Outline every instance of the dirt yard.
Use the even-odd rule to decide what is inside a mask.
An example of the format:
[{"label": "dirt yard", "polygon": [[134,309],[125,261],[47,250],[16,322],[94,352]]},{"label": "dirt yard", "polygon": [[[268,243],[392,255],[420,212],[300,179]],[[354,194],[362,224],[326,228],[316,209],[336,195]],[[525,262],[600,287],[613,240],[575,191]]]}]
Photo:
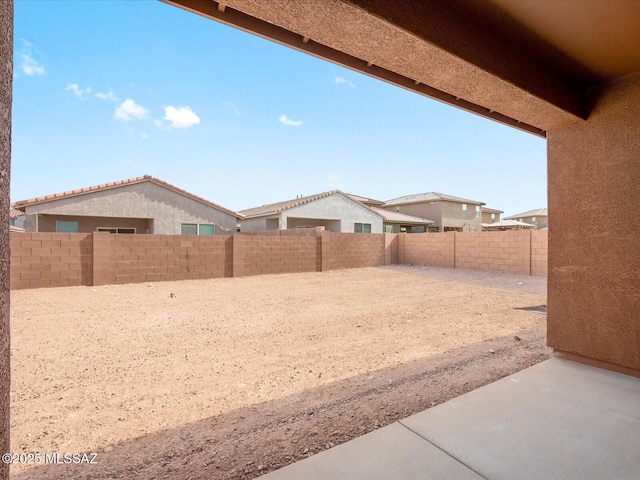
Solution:
[{"label": "dirt yard", "polygon": [[[40,453],[40,465],[12,465],[12,479],[90,478],[101,479],[173,479],[252,478],[335,445],[456,396],[550,357],[550,350],[545,345],[545,315],[521,308],[546,304],[546,278],[430,268],[397,266],[315,273],[97,287],[78,287],[15,291],[11,293],[12,325],[12,453]],[[97,464],[43,465],[45,454],[97,452]]]}]

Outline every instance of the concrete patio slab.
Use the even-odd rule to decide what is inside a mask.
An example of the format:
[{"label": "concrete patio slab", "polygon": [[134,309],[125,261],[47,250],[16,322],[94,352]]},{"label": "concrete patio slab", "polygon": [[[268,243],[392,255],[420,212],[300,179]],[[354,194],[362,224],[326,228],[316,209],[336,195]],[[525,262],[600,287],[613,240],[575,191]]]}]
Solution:
[{"label": "concrete patio slab", "polygon": [[403,420],[402,424],[487,478],[552,479],[636,479],[640,478],[640,379],[558,358],[553,358],[506,378]]},{"label": "concrete patio slab", "polygon": [[310,479],[399,479],[472,478],[503,479],[640,479],[640,379],[558,358],[553,358],[544,362],[462,396],[265,476],[269,480]]},{"label": "concrete patio slab", "polygon": [[482,478],[455,460],[398,423],[394,423],[334,448],[261,477],[266,480],[316,479],[321,480],[374,479],[387,480],[443,479],[478,480]]}]

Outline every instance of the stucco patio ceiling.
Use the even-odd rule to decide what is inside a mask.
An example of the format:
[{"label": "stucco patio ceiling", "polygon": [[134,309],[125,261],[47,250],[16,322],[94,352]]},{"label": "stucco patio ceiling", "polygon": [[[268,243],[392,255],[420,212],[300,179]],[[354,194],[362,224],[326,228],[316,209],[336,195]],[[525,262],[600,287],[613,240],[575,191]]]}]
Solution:
[{"label": "stucco patio ceiling", "polygon": [[520,0],[385,1],[380,0],[227,0],[220,2],[209,0],[162,0],[168,3],[303,51],[455,106],[541,136],[546,136],[546,130],[560,123],[587,118],[589,114],[588,87],[640,70],[640,3],[622,0],[564,1]]}]

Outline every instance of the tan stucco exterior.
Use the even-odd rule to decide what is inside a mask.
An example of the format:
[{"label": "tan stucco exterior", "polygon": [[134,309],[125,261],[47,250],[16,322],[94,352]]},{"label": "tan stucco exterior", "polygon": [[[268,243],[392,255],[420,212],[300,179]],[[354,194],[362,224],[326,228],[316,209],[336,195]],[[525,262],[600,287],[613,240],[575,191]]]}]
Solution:
[{"label": "tan stucco exterior", "polygon": [[[10,305],[9,289],[10,278],[9,219],[9,200],[11,145],[12,80],[13,76],[12,68],[13,32],[13,1],[2,1],[0,5],[0,211],[4,217],[0,219],[0,371],[0,453],[11,452],[10,445]],[[9,465],[0,462],[0,479],[9,479]]]},{"label": "tan stucco exterior", "polygon": [[371,226],[371,233],[383,233],[383,222],[381,217],[359,203],[352,200],[341,193],[336,193],[275,213],[267,214],[257,217],[242,219],[240,223],[242,232],[283,229],[309,228],[324,226],[326,231],[341,233],[353,233],[356,223],[367,224]]},{"label": "tan stucco exterior", "polygon": [[236,231],[237,218],[231,214],[169,189],[150,181],[142,181],[87,193],[65,197],[22,207],[26,213],[25,229],[29,232],[56,232],[56,220],[78,221],[79,233],[95,231],[99,227],[136,228],[136,233],[181,234],[181,224],[212,224],[216,226],[216,234],[230,234]]},{"label": "tan stucco exterior", "polygon": [[499,222],[501,219],[502,211],[490,209],[481,208],[481,215],[482,223],[492,223]]},{"label": "tan stucco exterior", "polygon": [[541,229],[548,228],[548,215],[538,215],[536,216],[528,216],[513,218],[516,220],[532,225],[536,225],[536,229],[540,230]]},{"label": "tan stucco exterior", "polygon": [[640,371],[640,226],[635,215],[640,205],[640,73],[593,89],[590,93],[593,108],[589,120],[568,123],[550,132],[548,142],[549,192],[549,209],[552,213],[549,231],[549,254],[548,343],[556,349]]},{"label": "tan stucco exterior", "polygon": [[[389,206],[383,205],[384,209],[431,220],[435,223],[429,226],[429,230],[441,232],[451,231],[470,232],[481,231],[481,221],[480,205],[470,203],[466,204],[444,200],[429,201],[431,202],[410,203],[399,205]],[[466,210],[463,209],[463,205],[466,205]]]}]

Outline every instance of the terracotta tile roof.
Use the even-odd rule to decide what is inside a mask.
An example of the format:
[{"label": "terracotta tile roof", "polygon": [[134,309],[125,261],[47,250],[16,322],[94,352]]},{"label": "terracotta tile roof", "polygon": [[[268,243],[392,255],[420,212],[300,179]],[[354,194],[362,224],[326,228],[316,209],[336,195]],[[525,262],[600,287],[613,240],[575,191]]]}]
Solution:
[{"label": "terracotta tile roof", "polygon": [[338,190],[331,190],[333,191],[324,192],[319,194],[308,196],[298,198],[252,208],[240,211],[246,218],[255,217],[260,217],[268,215],[274,215],[286,210],[324,198],[337,194],[344,196],[353,201],[359,204],[364,208],[368,209],[370,208],[353,199],[348,195]]},{"label": "terracotta tile roof", "polygon": [[243,215],[223,207],[186,191],[149,175],[127,179],[69,191],[60,193],[53,194],[21,201],[14,202],[10,205],[18,209],[63,198],[67,198],[110,189],[122,186],[145,182],[151,182],[197,201],[204,204],[222,211],[242,219]]},{"label": "terracotta tile roof", "polygon": [[525,217],[540,216],[548,216],[548,209],[546,208],[540,208],[542,209],[538,209],[532,210],[522,213],[505,217],[505,220],[512,219],[516,219]]},{"label": "terracotta tile roof", "polygon": [[384,203],[385,206],[400,205],[414,203],[418,203],[443,200],[460,203],[476,205],[486,205],[482,202],[453,196],[436,192],[428,192],[424,193],[404,196],[389,200]]},{"label": "terracotta tile roof", "polygon": [[19,210],[12,207],[10,207],[10,218],[18,218],[24,215],[25,215],[25,213]]},{"label": "terracotta tile roof", "polygon": [[359,202],[368,206],[374,206],[372,205],[380,206],[384,204],[384,201],[377,200],[347,193],[346,195],[353,200]]},{"label": "terracotta tile roof", "polygon": [[415,224],[428,225],[433,224],[434,221],[426,219],[395,212],[374,207],[369,207],[369,209],[383,217],[383,221],[389,223]]},{"label": "terracotta tile roof", "polygon": [[481,207],[481,212],[484,213],[500,213],[500,214],[504,213],[503,211],[486,207]]}]

